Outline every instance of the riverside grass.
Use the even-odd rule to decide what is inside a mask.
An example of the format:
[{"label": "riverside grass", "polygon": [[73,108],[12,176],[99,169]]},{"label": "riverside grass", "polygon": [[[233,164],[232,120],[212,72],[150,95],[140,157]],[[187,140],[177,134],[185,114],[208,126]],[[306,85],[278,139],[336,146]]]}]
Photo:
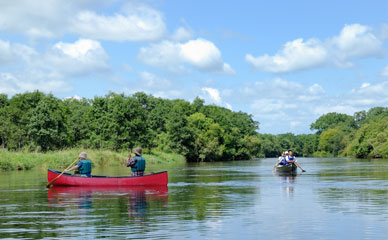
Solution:
[{"label": "riverside grass", "polygon": [[[9,170],[28,170],[39,167],[44,168],[60,169],[65,167],[77,158],[79,153],[85,151],[88,155],[88,159],[92,160],[93,164],[99,167],[112,166],[122,166],[127,162],[128,152],[117,152],[109,150],[91,149],[79,149],[70,149],[46,152],[45,153],[37,152],[9,151],[5,149],[0,149],[0,170],[6,171]],[[149,153],[142,154],[147,160],[147,164],[154,165],[181,163],[186,162],[185,158],[181,155],[173,153],[168,153],[156,151],[152,151]]]}]

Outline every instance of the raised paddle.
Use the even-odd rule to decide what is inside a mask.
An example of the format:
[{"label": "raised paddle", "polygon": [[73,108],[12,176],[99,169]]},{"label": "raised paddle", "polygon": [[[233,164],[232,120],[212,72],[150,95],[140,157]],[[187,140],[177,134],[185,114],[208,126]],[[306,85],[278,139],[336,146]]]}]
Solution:
[{"label": "raised paddle", "polygon": [[79,160],[77,159],[66,168],[62,171],[62,173],[49,182],[46,186],[48,188],[50,188],[53,183],[64,174],[64,172],[73,166],[76,162],[77,161]]}]

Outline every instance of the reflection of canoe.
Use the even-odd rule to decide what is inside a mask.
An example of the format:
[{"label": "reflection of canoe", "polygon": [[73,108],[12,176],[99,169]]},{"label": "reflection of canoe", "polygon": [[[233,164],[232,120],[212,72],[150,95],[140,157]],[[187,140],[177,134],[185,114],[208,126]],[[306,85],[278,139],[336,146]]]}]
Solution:
[{"label": "reflection of canoe", "polygon": [[124,186],[120,187],[110,186],[54,186],[48,189],[48,197],[69,196],[75,196],[82,195],[86,193],[90,193],[97,194],[100,196],[107,195],[107,196],[112,195],[119,195],[136,193],[141,192],[163,196],[168,196],[168,186]]},{"label": "reflection of canoe", "polygon": [[54,186],[48,189],[48,203],[56,207],[67,207],[76,206],[80,208],[92,208],[92,198],[101,200],[106,199],[118,199],[124,196],[135,202],[142,201],[148,201],[166,203],[168,200],[168,190],[167,186]]},{"label": "reflection of canoe", "polygon": [[286,165],[278,165],[276,168],[277,173],[282,174],[293,174],[297,173],[297,166],[294,164],[288,164]]},{"label": "reflection of canoe", "polygon": [[[153,173],[148,175],[135,177],[121,176],[116,177],[104,176],[100,176],[92,175],[92,177],[85,177],[77,176],[65,173],[54,182],[53,185],[72,186],[166,186],[168,182],[168,176],[167,171],[163,171],[165,172]],[[48,169],[48,174],[47,178],[49,182],[62,173],[54,170]]]}]

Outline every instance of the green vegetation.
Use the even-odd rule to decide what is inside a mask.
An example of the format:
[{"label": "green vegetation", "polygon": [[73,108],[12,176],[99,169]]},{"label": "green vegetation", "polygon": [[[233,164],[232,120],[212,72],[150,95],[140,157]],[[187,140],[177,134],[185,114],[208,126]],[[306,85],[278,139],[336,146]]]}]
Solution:
[{"label": "green vegetation", "polygon": [[30,93],[18,94],[9,99],[6,95],[0,95],[0,146],[11,151],[40,152],[58,151],[64,149],[72,148],[105,149],[115,151],[127,151],[136,146],[142,146],[147,152],[156,151],[182,155],[189,161],[212,161],[244,159],[249,159],[258,155],[257,144],[259,140],[257,135],[258,123],[253,120],[251,115],[241,112],[234,112],[223,107],[205,105],[203,100],[196,98],[192,103],[182,100],[172,100],[157,98],[140,92],[130,96],[112,93],[105,96],[92,99],[70,99],[62,100],[37,91]]},{"label": "green vegetation", "polygon": [[[250,159],[256,157],[275,157],[287,149],[293,149],[296,156],[318,156],[322,157],[341,156],[349,156],[362,158],[373,157],[388,158],[388,108],[378,107],[356,113],[352,116],[338,113],[330,113],[320,116],[311,126],[311,130],[316,130],[315,134],[295,135],[291,133],[276,135],[257,133],[259,123],[253,120],[251,115],[241,112],[234,112],[228,109],[212,105],[204,105],[203,99],[197,98],[191,103],[184,100],[171,100],[154,97],[140,92],[129,96],[113,93],[92,99],[61,99],[37,91],[30,93],[18,94],[10,98],[0,93],[0,146],[1,150],[0,169],[29,169],[38,164],[45,164],[49,167],[54,166],[64,166],[64,163],[78,155],[78,150],[61,150],[66,149],[94,149],[97,165],[113,164],[123,158],[121,152],[127,152],[135,146],[142,146],[146,152],[156,154],[155,162],[164,161],[174,156],[182,156],[188,161],[217,161]],[[30,153],[28,157],[23,153]]]},{"label": "green vegetation", "polygon": [[[19,151],[17,152],[0,149],[0,170],[28,170],[37,167],[56,169],[63,169],[75,160],[81,151],[86,151],[88,154],[88,158],[92,160],[94,166],[102,167],[113,166],[124,167],[127,160],[128,152],[117,152],[108,150],[86,149],[70,149],[57,151],[39,152],[23,152]],[[181,155],[170,153],[165,153],[154,151],[154,152],[142,155],[147,159],[147,165],[178,164],[185,162],[185,158]]]}]

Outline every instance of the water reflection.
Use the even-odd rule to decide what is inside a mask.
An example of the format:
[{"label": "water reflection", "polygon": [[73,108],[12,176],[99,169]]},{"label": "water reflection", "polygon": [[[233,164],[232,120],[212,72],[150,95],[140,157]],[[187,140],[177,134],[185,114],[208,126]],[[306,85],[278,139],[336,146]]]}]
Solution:
[{"label": "water reflection", "polygon": [[286,197],[290,199],[293,199],[294,195],[294,187],[296,182],[297,174],[293,174],[289,173],[288,174],[282,173],[274,173],[274,175],[278,177],[278,178],[281,182],[283,192]]},{"label": "water reflection", "polygon": [[[100,208],[102,202],[106,202],[106,200],[111,200],[108,205],[104,206],[113,209],[117,207],[120,209],[123,202],[127,203],[128,215],[131,218],[144,218],[147,213],[147,203],[152,202],[157,202],[166,208],[168,200],[168,190],[167,186],[161,187],[160,186],[154,187],[151,186],[147,187],[72,187],[54,186],[48,190],[48,200],[49,206],[57,208],[84,209],[92,209],[94,202],[96,205],[96,209]],[[118,203],[115,206],[114,202]]]},{"label": "water reflection", "polygon": [[90,187],[54,187],[48,191],[45,187],[46,181],[44,174],[32,173],[20,174],[15,177],[9,173],[0,176],[0,238],[49,239],[94,239],[98,238],[115,239],[131,238],[138,239],[255,239],[259,237],[263,239],[386,239],[388,231],[385,225],[388,218],[388,175],[386,171],[388,160],[371,161],[342,159],[312,159],[302,159],[308,173],[294,175],[273,175],[271,171],[275,159],[261,159],[255,161],[191,164],[183,168],[169,169],[169,188],[112,188]]}]

